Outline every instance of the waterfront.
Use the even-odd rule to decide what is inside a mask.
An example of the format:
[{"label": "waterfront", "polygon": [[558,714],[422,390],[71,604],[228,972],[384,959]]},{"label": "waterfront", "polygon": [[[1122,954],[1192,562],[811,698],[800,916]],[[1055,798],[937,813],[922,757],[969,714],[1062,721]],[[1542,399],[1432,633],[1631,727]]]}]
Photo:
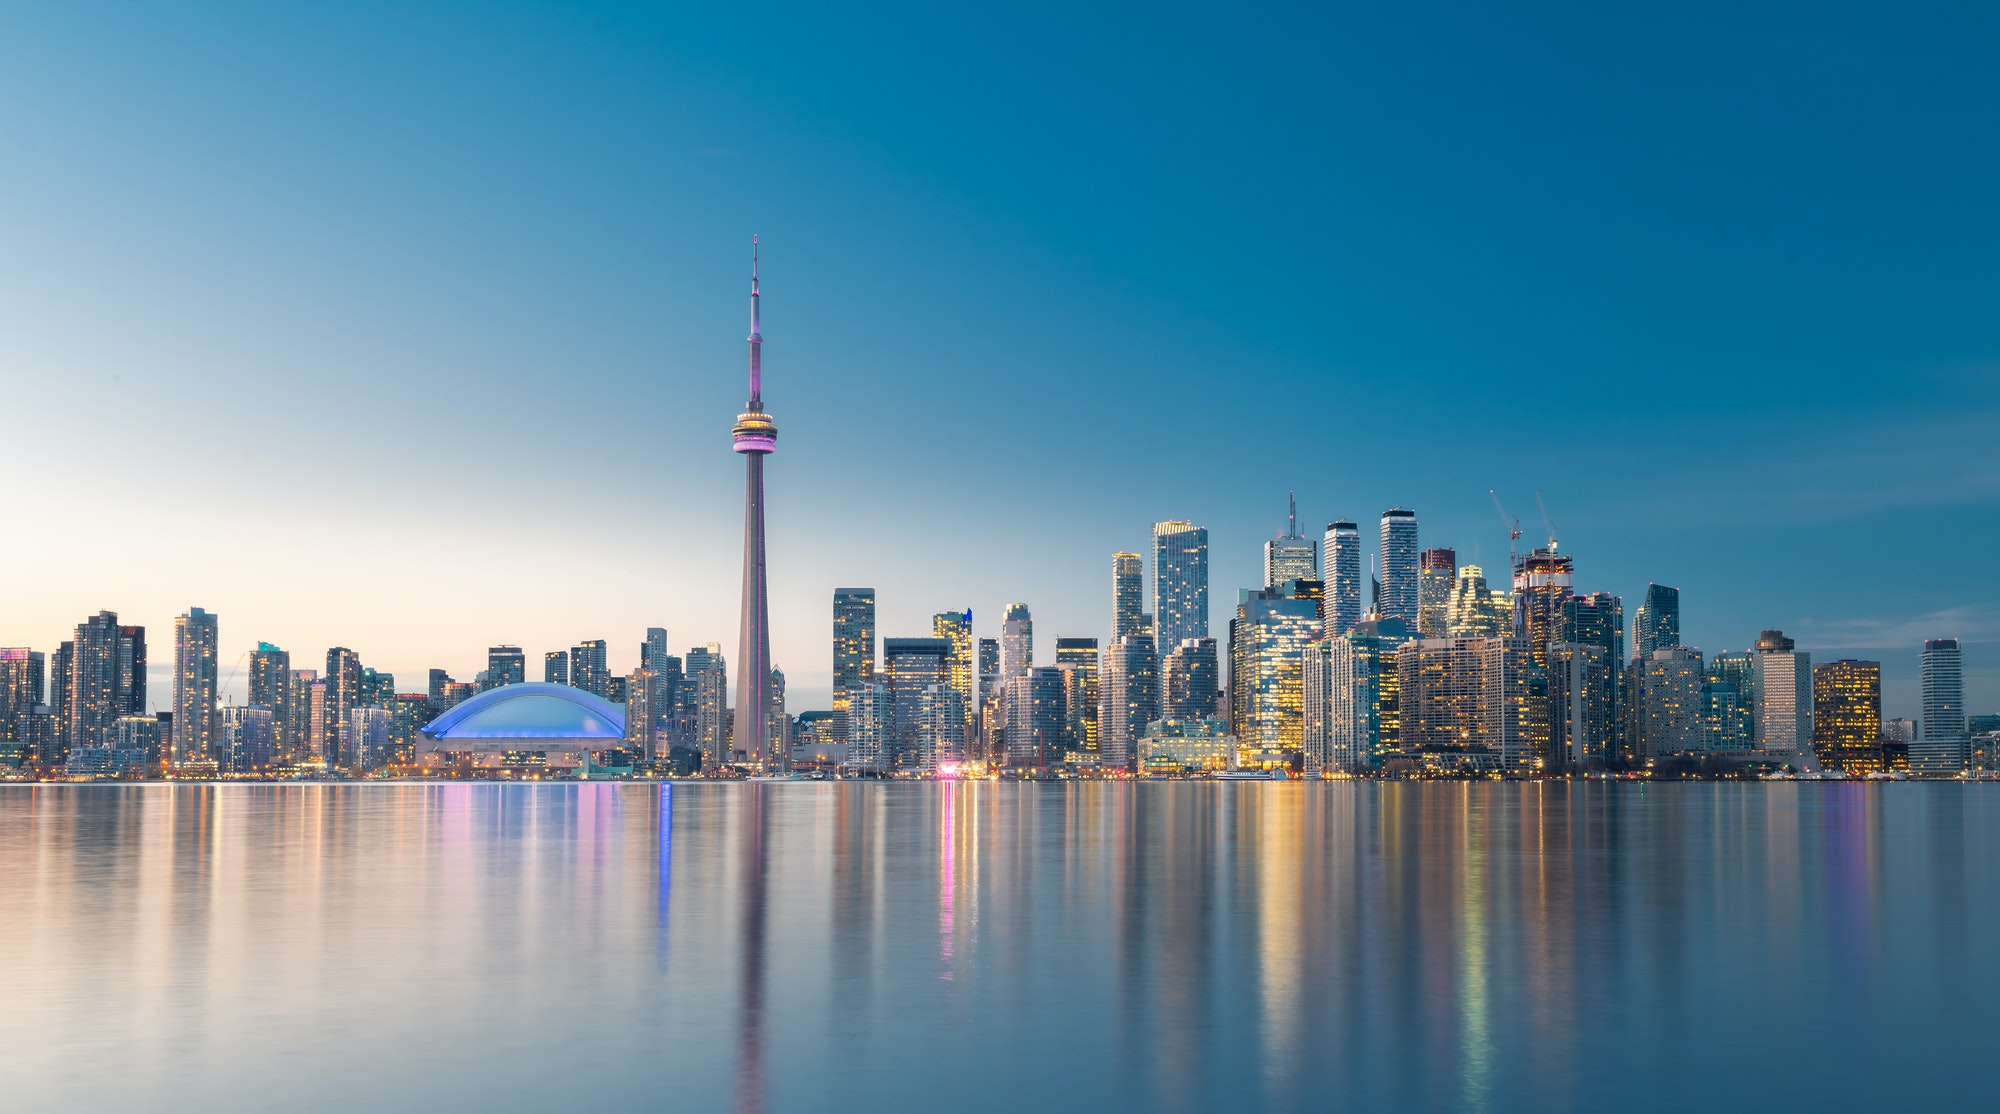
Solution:
[{"label": "waterfront", "polygon": [[1965,784],[1236,783],[685,783],[0,786],[0,936],[9,942],[0,1054],[10,1106],[20,1109],[531,1109],[663,1105],[679,1109],[1577,1109],[1863,1109],[1977,1104],[2000,1013],[1993,940],[2000,915],[2000,793]]}]

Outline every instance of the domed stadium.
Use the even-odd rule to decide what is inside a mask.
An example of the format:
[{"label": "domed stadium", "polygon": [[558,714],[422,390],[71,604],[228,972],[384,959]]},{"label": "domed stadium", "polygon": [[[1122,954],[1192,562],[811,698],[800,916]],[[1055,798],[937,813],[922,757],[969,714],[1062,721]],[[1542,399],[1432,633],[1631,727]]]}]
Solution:
[{"label": "domed stadium", "polygon": [[599,751],[621,745],[625,732],[624,708],[577,688],[558,684],[529,682],[507,685],[483,692],[449,709],[423,728],[424,750],[435,753],[486,754]]}]

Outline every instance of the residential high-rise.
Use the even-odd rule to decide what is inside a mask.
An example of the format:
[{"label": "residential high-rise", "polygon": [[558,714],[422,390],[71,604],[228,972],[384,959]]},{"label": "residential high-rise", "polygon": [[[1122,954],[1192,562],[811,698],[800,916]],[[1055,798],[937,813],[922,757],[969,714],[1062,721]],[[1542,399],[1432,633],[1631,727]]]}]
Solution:
[{"label": "residential high-rise", "polygon": [[1358,624],[1342,637],[1352,643],[1359,658],[1357,670],[1366,671],[1368,705],[1360,710],[1368,742],[1368,761],[1371,766],[1379,766],[1388,759],[1402,752],[1400,662],[1400,647],[1417,640],[1413,625],[1397,619],[1368,619]]},{"label": "residential high-rise", "polygon": [[118,625],[116,637],[117,690],[123,714],[141,715],[146,713],[148,659],[144,627],[132,625]]},{"label": "residential high-rise", "polygon": [[[570,685],[569,651],[559,650],[546,652],[544,656],[544,683]],[[441,688],[433,699],[442,699]],[[433,674],[440,674],[444,671],[433,670]]]},{"label": "residential high-rise", "polygon": [[488,663],[484,688],[491,689],[506,685],[523,683],[525,679],[525,655],[518,646],[503,645],[488,648]]},{"label": "residential high-rise", "polygon": [[1173,647],[1185,639],[1209,637],[1209,617],[1208,531],[1185,520],[1156,522],[1153,527],[1153,607],[1156,647]]},{"label": "residential high-rise", "polygon": [[[947,683],[957,692],[968,713],[977,698],[977,679],[975,671],[971,609],[960,611],[949,611],[933,615],[933,637],[947,640],[952,647],[947,663]],[[960,740],[951,747],[954,753],[961,753],[966,740]]]},{"label": "residential high-rise", "polygon": [[1558,553],[1551,547],[1538,547],[1521,559],[1513,578],[1516,634],[1527,639],[1536,657],[1536,665],[1545,665],[1546,648],[1555,633],[1564,603],[1573,593],[1573,557]]},{"label": "residential high-rise", "polygon": [[1288,585],[1239,593],[1239,603],[1230,628],[1231,729],[1238,741],[1240,760],[1246,764],[1273,765],[1285,762],[1303,747],[1303,658],[1305,647],[1322,632],[1318,582],[1294,582]]},{"label": "residential high-rise", "polygon": [[206,759],[222,764],[227,759],[216,733],[219,639],[216,615],[193,606],[175,620],[175,647],[174,734],[172,760],[175,765]]},{"label": "residential high-rise", "polygon": [[1160,663],[1160,719],[1195,721],[1222,716],[1222,709],[1218,705],[1221,692],[1221,679],[1217,643],[1213,638],[1185,640],[1173,648]]},{"label": "residential high-rise", "polygon": [[1325,533],[1323,580],[1326,594],[1327,634],[1334,636],[1343,635],[1361,621],[1364,611],[1361,545],[1356,522],[1341,520],[1329,524]]},{"label": "residential high-rise", "polygon": [[249,657],[249,705],[269,709],[272,713],[272,750],[275,757],[287,757],[295,739],[290,733],[291,687],[292,673],[289,654],[278,646],[260,641]]},{"label": "residential high-rise", "polygon": [[789,768],[790,742],[790,718],[786,711],[785,680],[782,670],[773,667],[769,677],[767,713],[765,720],[765,735],[762,756],[754,756],[760,768],[767,772],[782,771]]},{"label": "residential high-rise", "polygon": [[637,758],[655,759],[655,731],[661,717],[661,702],[667,697],[656,671],[642,664],[627,677],[627,698],[625,702],[625,748]]},{"label": "residential high-rise", "polygon": [[640,665],[644,668],[660,671],[668,659],[673,657],[669,644],[669,633],[666,628],[656,627],[647,627],[640,649]]},{"label": "residential high-rise", "polygon": [[1097,639],[1086,637],[1057,637],[1055,645],[1055,666],[1064,674],[1065,721],[1063,747],[1065,754],[1073,752],[1095,758],[1099,751],[1099,721],[1101,689],[1099,644]]},{"label": "residential high-rise", "polygon": [[1586,595],[1568,595],[1559,602],[1551,641],[1573,642],[1599,646],[1606,650],[1610,664],[1615,669],[1622,669],[1625,658],[1625,643],[1621,597],[1600,592]]},{"label": "residential high-rise", "polygon": [[1063,760],[1062,743],[1067,716],[1064,701],[1065,688],[1063,671],[1055,666],[1029,667],[1028,672],[1008,678],[1008,719],[1006,741],[1009,766],[1024,768],[1047,767]]},{"label": "residential high-rise", "polygon": [[1310,777],[1362,771],[1371,764],[1373,743],[1379,734],[1375,689],[1378,673],[1361,640],[1345,635],[1315,639],[1304,651],[1302,673],[1304,770]]},{"label": "residential high-rise", "polygon": [[969,728],[978,742],[978,757],[997,757],[999,753],[997,742],[1003,729],[999,639],[984,636],[976,642],[978,687],[975,706],[971,709],[972,718],[978,721]]},{"label": "residential high-rise", "polygon": [[1548,758],[1551,771],[1574,771],[1602,767],[1606,760],[1619,754],[1616,695],[1620,665],[1611,648],[1597,643],[1561,640],[1548,644],[1546,669],[1547,699],[1550,714]]},{"label": "residential high-rise", "polygon": [[1415,512],[1404,508],[1394,508],[1383,513],[1380,522],[1380,564],[1381,598],[1378,610],[1381,617],[1399,619],[1415,625],[1419,619],[1418,521]]},{"label": "residential high-rise", "polygon": [[[1138,745],[1148,723],[1159,718],[1159,684],[1157,650],[1154,641],[1136,633],[1119,638],[1105,651],[1099,681],[1098,747],[1100,764],[1108,768],[1133,770],[1138,753]],[[1213,639],[1192,640],[1214,646]]]},{"label": "residential high-rise", "polygon": [[1457,576],[1447,607],[1447,628],[1452,638],[1479,638],[1511,635],[1513,628],[1510,602],[1503,608],[1498,601],[1508,598],[1506,593],[1490,589],[1480,565],[1467,564],[1457,569]]},{"label": "residential high-rise", "polygon": [[30,743],[28,736],[33,732],[36,709],[42,705],[45,686],[45,662],[42,654],[25,647],[0,649],[0,766],[18,767],[29,760]]},{"label": "residential high-rise", "polygon": [[961,757],[961,748],[966,735],[966,706],[963,693],[951,685],[935,684],[925,687],[915,695],[916,723],[914,746],[907,763],[910,768],[927,775],[937,775],[941,767]]},{"label": "residential high-rise", "polygon": [[727,666],[719,643],[709,643],[704,647],[692,648],[687,656],[688,675],[694,726],[694,740],[703,757],[704,766],[711,769],[732,762],[731,720],[728,702]]},{"label": "residential high-rise", "polygon": [[345,723],[352,709],[366,705],[361,696],[362,667],[357,653],[345,647],[334,647],[327,650],[325,676],[322,683],[325,687],[319,726],[322,741],[321,752],[329,768],[356,769],[356,756],[346,750],[343,733]]},{"label": "residential high-rise", "polygon": [[602,639],[583,640],[572,647],[569,653],[570,685],[610,701],[612,693],[611,674],[608,666],[606,641]]},{"label": "residential high-rise", "polygon": [[1924,641],[1921,659],[1922,710],[1919,739],[1910,748],[1910,766],[1913,771],[1934,774],[1956,773],[1967,768],[1969,761],[1968,719],[1964,705],[1962,663],[1959,639],[1941,638]]},{"label": "residential high-rise", "polygon": [[1819,768],[1813,748],[1813,698],[1810,654],[1794,649],[1794,642],[1777,630],[1765,630],[1756,643],[1752,657],[1756,735],[1759,748],[1768,755],[1785,761],[1802,772],[1818,772]]},{"label": "residential high-rise", "polygon": [[1813,747],[1822,768],[1852,774],[1864,774],[1882,770],[1880,697],[1881,669],[1880,662],[1842,659],[1813,666]]},{"label": "residential high-rise", "polygon": [[1645,658],[1657,650],[1680,646],[1679,593],[1677,588],[1650,583],[1644,600],[1635,613],[1633,629],[1634,657]]},{"label": "residential high-rise", "polygon": [[1423,550],[1419,556],[1417,630],[1425,637],[1448,637],[1450,629],[1450,603],[1457,576],[1457,565],[1455,549],[1437,547]]},{"label": "residential high-rise", "polygon": [[[753,235],[753,269],[750,295],[749,398],[732,431],[735,451],[744,456],[746,467],[744,562],[738,665],[740,670],[735,721],[738,739],[759,741],[745,749],[755,752],[771,735],[768,721],[771,703],[771,659],[767,581],[764,503],[764,459],[775,451],[777,429],[770,415],[763,410],[761,394],[761,340],[756,242]],[[788,763],[788,755],[781,752],[771,758],[770,768],[783,769]]]},{"label": "residential high-rise", "polygon": [[1400,747],[1405,754],[1427,755],[1447,766],[1523,770],[1533,768],[1536,758],[1527,727],[1536,666],[1526,640],[1517,637],[1462,639],[1420,639],[1402,644],[1397,655]]},{"label": "residential high-rise", "polygon": [[1001,676],[1008,681],[1025,675],[1033,664],[1033,624],[1028,606],[1022,603],[1008,604],[1005,610],[1001,640]]},{"label": "residential high-rise", "polygon": [[1269,587],[1300,580],[1314,580],[1319,578],[1319,558],[1317,541],[1298,534],[1295,494],[1289,497],[1288,527],[1285,534],[1264,543],[1264,584]]},{"label": "residential high-rise", "polygon": [[1139,633],[1143,622],[1143,567],[1141,555],[1134,553],[1120,552],[1113,555],[1113,613],[1111,629],[1111,638],[1113,642],[1127,634]]},{"label": "residential high-rise", "polygon": [[894,729],[894,705],[888,685],[870,680],[855,682],[848,690],[848,737],[845,750],[847,767],[863,773],[885,773],[889,769],[891,737]]},{"label": "residential high-rise", "polygon": [[117,719],[144,711],[145,650],[143,628],[119,625],[115,613],[104,611],[76,626],[74,640],[59,648],[53,685],[64,706],[61,721],[63,737],[57,741],[59,752],[44,760],[61,763],[70,749],[111,746]]},{"label": "residential high-rise", "polygon": [[893,701],[893,720],[888,752],[885,756],[891,767],[907,766],[915,761],[922,713],[922,693],[927,687],[950,684],[950,669],[953,646],[949,638],[892,638],[883,639],[883,672]]},{"label": "residential high-rise", "polygon": [[875,673],[876,651],[876,590],[872,588],[836,588],[833,595],[832,632],[832,681],[833,733],[836,742],[848,742],[846,715],[849,689],[872,682]]},{"label": "residential high-rise", "polygon": [[1640,763],[1669,756],[1699,754],[1706,750],[1710,738],[1703,719],[1703,694],[1705,672],[1700,651],[1678,646],[1656,650],[1627,665],[1624,735],[1633,758]]}]

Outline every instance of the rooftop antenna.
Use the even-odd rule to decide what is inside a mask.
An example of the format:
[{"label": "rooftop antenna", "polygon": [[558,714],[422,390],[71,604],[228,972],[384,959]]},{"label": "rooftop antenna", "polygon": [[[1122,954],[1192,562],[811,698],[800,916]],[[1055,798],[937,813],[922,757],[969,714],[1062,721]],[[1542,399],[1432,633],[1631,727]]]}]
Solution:
[{"label": "rooftop antenna", "polygon": [[1289,520],[1287,539],[1298,539],[1296,505],[1295,492],[1288,492]]}]

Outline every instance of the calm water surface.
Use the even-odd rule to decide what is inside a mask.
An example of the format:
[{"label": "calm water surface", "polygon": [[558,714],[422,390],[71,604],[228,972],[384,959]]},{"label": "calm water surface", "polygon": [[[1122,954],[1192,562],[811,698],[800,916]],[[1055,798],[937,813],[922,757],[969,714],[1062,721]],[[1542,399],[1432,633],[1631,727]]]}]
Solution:
[{"label": "calm water surface", "polygon": [[685,784],[0,787],[0,1104],[9,1109],[802,1109],[931,1110],[1461,1109],[1472,1110],[1991,1108],[2000,989],[2000,789],[1954,785]]}]

